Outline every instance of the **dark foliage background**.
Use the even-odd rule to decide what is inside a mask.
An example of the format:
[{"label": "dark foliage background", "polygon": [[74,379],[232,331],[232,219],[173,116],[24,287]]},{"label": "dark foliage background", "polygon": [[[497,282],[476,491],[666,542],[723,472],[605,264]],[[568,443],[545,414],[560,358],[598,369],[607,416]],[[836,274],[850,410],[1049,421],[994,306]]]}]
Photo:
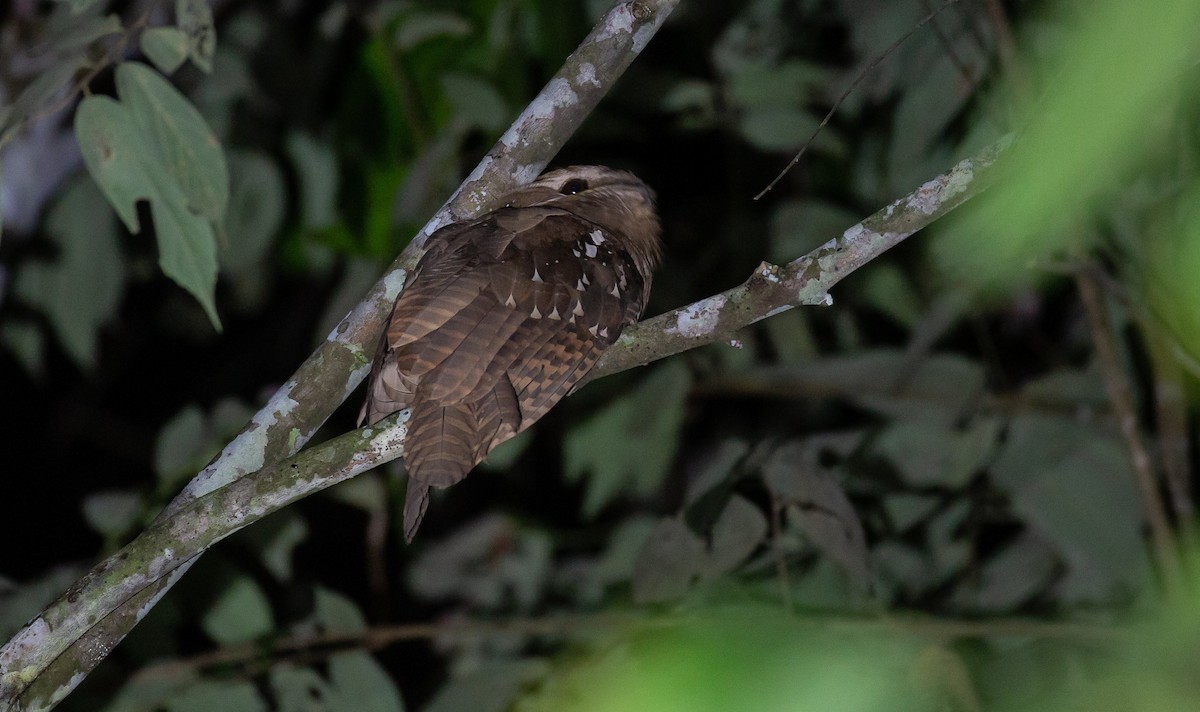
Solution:
[{"label": "dark foliage background", "polygon": [[[1058,704],[1194,700],[1194,680],[1154,661],[1196,659],[1195,642],[1128,626],[1195,593],[1186,579],[1192,529],[1195,274],[1196,66],[1193,60],[1165,106],[1143,101],[1132,158],[1095,157],[1103,186],[1062,190],[1062,223],[1031,227],[972,205],[894,249],[836,288],[832,307],[796,309],[760,322],[731,345],[713,345],[590,384],[432,505],[416,543],[407,547],[396,524],[404,487],[399,467],[362,476],[272,516],[212,550],[63,706],[71,709],[720,709],[1056,709]],[[212,3],[213,46],[152,32],[204,14],[193,2],[11,2],[0,15],[4,233],[0,253],[0,399],[4,406],[0,513],[0,633],[11,633],[101,557],[131,538],[217,451],[359,298],[589,30],[608,3],[547,0]],[[1087,25],[1071,3],[965,0],[952,4],[870,71],[787,177],[762,200],[753,201],[862,70],[931,11],[933,2],[762,1],[683,4],[554,163],[598,163],[631,169],[658,190],[669,254],[653,288],[651,315],[741,283],[761,261],[793,260],[1038,114],[1069,86],[1072,33]],[[214,224],[220,270],[213,300],[219,332],[197,298],[160,272],[160,218],[141,202],[142,234],[129,234],[85,171],[72,126],[81,70],[95,68],[87,92],[113,94],[115,58],[179,66],[168,78],[198,109],[228,157],[229,208]],[[1130,454],[1126,415],[1147,447],[1173,539],[1153,546]],[[65,65],[69,71],[20,116],[20,97],[36,78]],[[326,424],[329,435],[353,429],[359,394]],[[1133,388],[1130,413],[1109,397],[1114,381]],[[1187,608],[1167,620],[1168,631],[1193,630]],[[1097,356],[1097,338],[1116,350],[1116,369]],[[1101,293],[1095,305],[1079,299],[1089,283]]]}]

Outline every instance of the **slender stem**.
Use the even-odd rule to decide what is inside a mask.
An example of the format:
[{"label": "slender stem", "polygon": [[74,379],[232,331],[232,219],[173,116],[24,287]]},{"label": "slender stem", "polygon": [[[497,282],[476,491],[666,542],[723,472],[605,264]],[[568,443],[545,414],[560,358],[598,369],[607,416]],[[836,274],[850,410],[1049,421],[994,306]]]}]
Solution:
[{"label": "slender stem", "polygon": [[1091,269],[1079,270],[1075,281],[1092,333],[1097,359],[1121,434],[1128,448],[1134,474],[1150,529],[1155,554],[1168,595],[1178,600],[1184,593],[1184,578],[1179,550],[1170,527],[1165,503],[1160,493],[1151,458],[1139,430],[1132,388],[1127,374],[1122,367],[1115,336],[1097,277]]}]

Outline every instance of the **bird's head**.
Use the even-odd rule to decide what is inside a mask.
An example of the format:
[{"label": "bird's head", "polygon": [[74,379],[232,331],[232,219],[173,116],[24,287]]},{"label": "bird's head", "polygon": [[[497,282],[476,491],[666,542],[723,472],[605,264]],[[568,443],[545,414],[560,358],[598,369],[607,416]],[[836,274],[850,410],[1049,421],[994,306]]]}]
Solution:
[{"label": "bird's head", "polygon": [[572,166],[546,172],[531,184],[515,190],[506,197],[506,205],[513,207],[550,206],[566,210],[613,233],[623,240],[644,274],[650,274],[657,266],[661,258],[661,228],[655,206],[655,192],[631,173],[602,166]]}]

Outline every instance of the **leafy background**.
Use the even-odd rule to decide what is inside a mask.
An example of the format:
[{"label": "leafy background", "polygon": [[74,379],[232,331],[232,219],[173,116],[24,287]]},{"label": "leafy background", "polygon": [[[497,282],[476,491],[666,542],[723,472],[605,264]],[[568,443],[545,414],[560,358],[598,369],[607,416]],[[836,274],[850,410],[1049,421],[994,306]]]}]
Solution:
[{"label": "leafy background", "polygon": [[[869,70],[797,167],[764,200],[752,201],[861,72],[932,10],[932,2],[760,1],[683,4],[556,161],[630,168],[658,190],[669,248],[648,312],[677,307],[742,281],[761,260],[792,260],[1014,128],[1022,132],[1006,178],[988,195],[874,262],[834,290],[834,307],[793,310],[761,322],[739,338],[591,384],[433,504],[416,543],[405,546],[397,524],[399,469],[365,475],[272,516],[212,550],[64,705],[86,710],[707,709],[1172,709],[1195,699],[1196,616],[1170,570],[1189,572],[1198,249],[1195,12],[1173,1],[1154,14],[1065,3],[960,0]],[[11,633],[101,556],[125,543],[226,441],[356,301],[580,40],[608,3],[519,0],[252,3],[246,2],[12,2],[0,17],[0,127],[4,220],[0,254],[0,393],[5,409],[0,511],[0,633]],[[1105,391],[1116,379],[1132,386],[1131,410],[1162,486],[1177,540],[1152,547],[1120,409]],[[1079,292],[1099,284],[1106,333]],[[325,426],[332,435],[353,428],[354,401]],[[1116,350],[1107,370],[1097,339]]]}]

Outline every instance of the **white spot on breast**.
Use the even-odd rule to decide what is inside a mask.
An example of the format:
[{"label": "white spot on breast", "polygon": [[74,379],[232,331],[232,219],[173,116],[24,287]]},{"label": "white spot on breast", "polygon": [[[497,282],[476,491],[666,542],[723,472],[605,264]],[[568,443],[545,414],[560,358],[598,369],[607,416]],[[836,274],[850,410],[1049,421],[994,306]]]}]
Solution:
[{"label": "white spot on breast", "polygon": [[607,338],[608,336],[608,329],[609,328],[605,327],[600,329],[599,328],[598,335],[603,338]]},{"label": "white spot on breast", "polygon": [[615,297],[620,297],[620,291],[618,285],[614,284],[611,290],[610,289],[610,294]]},{"label": "white spot on breast", "polygon": [[576,283],[575,289],[579,291],[583,291],[585,289],[585,285],[581,278],[580,280],[577,280],[577,285]]},{"label": "white spot on breast", "polygon": [[572,250],[572,254],[577,258],[582,256],[582,253],[577,250]]},{"label": "white spot on breast", "polygon": [[548,314],[548,318],[553,319],[559,319],[561,318],[557,309],[557,306],[555,305],[551,312]]},{"label": "white spot on breast", "polygon": [[594,336],[597,336],[598,326],[596,325],[591,326],[593,327],[589,327],[588,331]]},{"label": "white spot on breast", "polygon": [[511,308],[516,306],[514,295],[510,293],[510,294],[504,304],[504,306]]},{"label": "white spot on breast", "polygon": [[573,315],[582,317],[585,313],[582,307],[581,302],[576,301],[572,312]]},{"label": "white spot on breast", "polygon": [[531,318],[540,319],[542,316],[537,306],[535,305],[532,310],[531,314]]},{"label": "white spot on breast", "polygon": [[581,279],[583,285],[588,286],[586,285],[590,285],[590,281],[587,276],[588,275],[584,274]]},{"label": "white spot on breast", "polygon": [[597,254],[597,247],[591,244],[587,244],[585,247],[586,253],[588,258],[594,258]]},{"label": "white spot on breast", "polygon": [[536,267],[535,267],[533,272],[532,281],[536,283],[540,283],[544,282],[538,271]]},{"label": "white spot on breast", "polygon": [[591,242],[596,245],[602,244],[605,240],[603,233],[598,228],[590,233]]}]

